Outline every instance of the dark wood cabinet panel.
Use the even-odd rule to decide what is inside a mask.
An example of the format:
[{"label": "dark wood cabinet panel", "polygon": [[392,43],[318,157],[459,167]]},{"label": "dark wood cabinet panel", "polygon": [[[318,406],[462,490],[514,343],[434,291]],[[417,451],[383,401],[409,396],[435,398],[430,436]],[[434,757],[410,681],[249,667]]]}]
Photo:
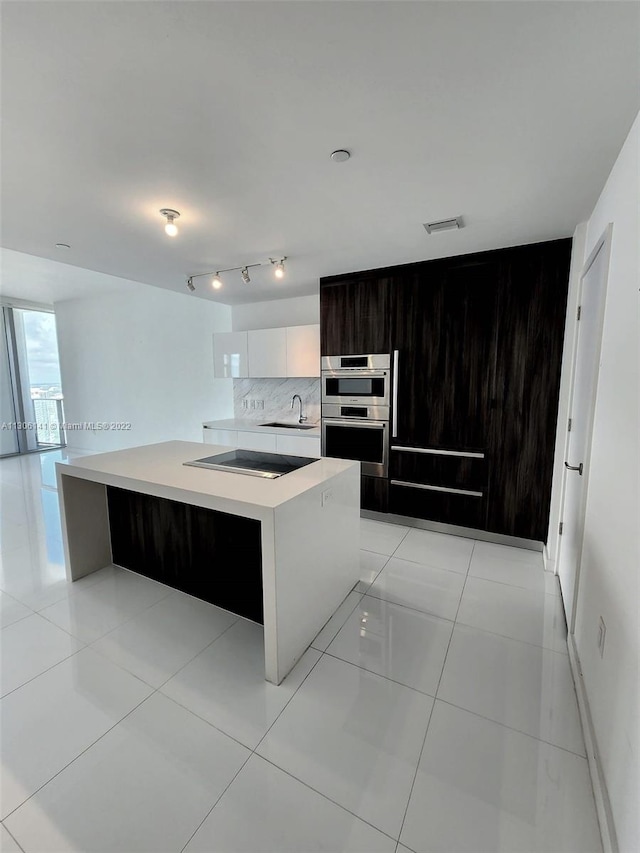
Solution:
[{"label": "dark wood cabinet panel", "polygon": [[329,280],[321,280],[320,287],[321,342],[321,355],[351,355],[389,352],[389,279],[385,277],[379,278],[367,278],[347,279],[337,282]]},{"label": "dark wood cabinet panel", "polygon": [[481,261],[475,260],[464,262],[437,261],[399,281],[394,289],[393,349],[398,351],[397,444],[428,448],[483,451],[486,447],[488,410],[490,406],[495,355],[498,266],[494,260]]},{"label": "dark wood cabinet panel", "polygon": [[368,510],[386,513],[388,511],[388,492],[389,484],[387,478],[376,477],[363,475],[361,479],[361,507]]},{"label": "dark wood cabinet panel", "polygon": [[488,441],[492,459],[490,474],[491,501],[489,507],[487,526],[490,531],[541,541],[547,539],[564,328],[568,288],[571,240],[562,240],[504,251],[502,255],[499,300],[499,314],[493,396],[497,405],[491,410]]},{"label": "dark wood cabinet panel", "polygon": [[487,492],[487,463],[485,459],[425,454],[391,450],[390,459],[390,477],[394,479],[430,485]]},{"label": "dark wood cabinet panel", "polygon": [[394,514],[472,528],[483,528],[486,515],[486,498],[434,491],[406,485],[396,485],[392,480],[389,492],[389,511]]},{"label": "dark wood cabinet panel", "polygon": [[[323,355],[398,351],[398,418],[391,444],[419,448],[483,452],[484,466],[416,458],[391,451],[390,471],[392,479],[457,488],[482,483],[483,499],[397,486],[388,488],[389,512],[471,527],[542,542],[547,536],[562,351],[572,240],[565,239],[334,277],[321,280],[321,338]],[[374,490],[363,488],[363,502],[376,503]]]},{"label": "dark wood cabinet panel", "polygon": [[108,486],[107,491],[112,552],[115,563],[257,622],[263,622],[261,525],[258,521]]}]

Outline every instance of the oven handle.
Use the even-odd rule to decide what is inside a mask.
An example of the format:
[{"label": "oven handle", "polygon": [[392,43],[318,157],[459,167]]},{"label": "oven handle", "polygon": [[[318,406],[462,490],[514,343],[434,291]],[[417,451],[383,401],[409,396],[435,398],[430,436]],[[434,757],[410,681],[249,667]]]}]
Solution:
[{"label": "oven handle", "polygon": [[351,418],[322,418],[322,425],[330,425],[346,427],[353,427],[377,429],[385,431],[388,427],[388,421],[378,421],[358,420]]},{"label": "oven handle", "polygon": [[398,429],[398,376],[399,354],[399,350],[393,350],[393,380],[392,403],[392,416],[393,424],[392,437],[397,437]]}]

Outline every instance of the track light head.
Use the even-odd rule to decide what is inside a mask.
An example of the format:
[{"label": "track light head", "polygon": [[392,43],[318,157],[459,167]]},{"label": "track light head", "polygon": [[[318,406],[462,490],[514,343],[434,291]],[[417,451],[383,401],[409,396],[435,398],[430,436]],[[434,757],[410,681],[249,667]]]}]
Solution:
[{"label": "track light head", "polygon": [[245,266],[241,271],[241,273],[242,279],[245,284],[249,284],[251,279],[250,280],[250,275],[247,267]]},{"label": "track light head", "polygon": [[194,284],[193,283],[192,277],[189,277],[186,283],[188,288],[190,292],[194,292],[196,288]]},{"label": "track light head", "polygon": [[216,290],[221,288],[223,283],[221,278],[219,272],[216,272],[216,273],[212,280],[212,285],[213,289],[217,289]]},{"label": "track light head", "polygon": [[275,277],[281,280],[284,276],[285,271],[284,268],[284,263],[287,258],[285,256],[279,260],[271,258],[269,259],[271,263],[275,266]]},{"label": "track light head", "polygon": [[165,233],[169,236],[176,236],[178,232],[178,228],[175,224],[174,220],[180,217],[180,213],[172,209],[164,208],[159,211],[161,215],[166,218]]}]

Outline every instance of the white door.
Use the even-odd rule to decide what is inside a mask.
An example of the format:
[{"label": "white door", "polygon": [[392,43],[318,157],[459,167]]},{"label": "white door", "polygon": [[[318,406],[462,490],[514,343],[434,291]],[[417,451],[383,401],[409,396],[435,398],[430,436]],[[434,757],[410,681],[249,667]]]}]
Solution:
[{"label": "white door", "polygon": [[580,284],[578,325],[570,418],[571,427],[568,437],[564,476],[564,493],[558,570],[568,628],[572,632],[583,538],[591,438],[600,356],[605,297],[608,272],[611,231],[610,227],[585,265]]}]

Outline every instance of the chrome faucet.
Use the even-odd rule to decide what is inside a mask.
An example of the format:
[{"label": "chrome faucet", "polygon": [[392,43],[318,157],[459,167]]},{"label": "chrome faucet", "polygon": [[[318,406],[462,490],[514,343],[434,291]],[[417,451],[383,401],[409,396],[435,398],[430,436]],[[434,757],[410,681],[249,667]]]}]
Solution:
[{"label": "chrome faucet", "polygon": [[303,414],[303,407],[302,400],[299,394],[295,394],[292,398],[291,408],[294,408],[296,397],[299,401],[299,417],[298,422],[301,424],[307,421],[307,416]]}]

